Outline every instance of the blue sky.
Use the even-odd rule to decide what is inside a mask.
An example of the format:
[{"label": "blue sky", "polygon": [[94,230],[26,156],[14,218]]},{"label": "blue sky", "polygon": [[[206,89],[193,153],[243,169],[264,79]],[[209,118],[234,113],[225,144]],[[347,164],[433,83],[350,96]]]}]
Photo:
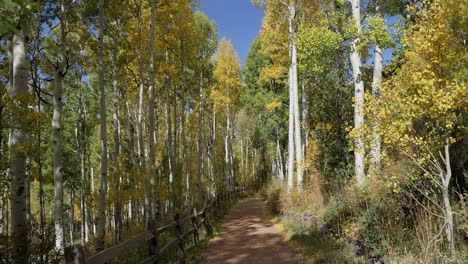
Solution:
[{"label": "blue sky", "polygon": [[251,0],[200,0],[200,11],[204,12],[208,17],[209,19],[213,19],[217,22],[219,30],[219,36],[220,40],[224,36],[231,41],[235,49],[238,53],[242,63],[244,62],[251,44],[257,35],[260,29],[263,16],[263,11],[258,9],[251,2]]},{"label": "blue sky", "polygon": [[[242,63],[244,62],[249,50],[249,48],[261,28],[262,19],[264,15],[263,11],[259,9],[251,3],[251,0],[200,0],[200,4],[199,9],[207,15],[209,19],[213,19],[217,22],[219,30],[219,39],[225,37],[232,42],[235,49],[238,53]],[[384,64],[386,64],[392,59],[392,49],[386,49],[384,52]],[[397,21],[400,17],[387,17],[387,25],[389,26]],[[368,65],[373,63],[373,57],[369,57],[367,61]],[[390,32],[394,32],[391,28]]]}]

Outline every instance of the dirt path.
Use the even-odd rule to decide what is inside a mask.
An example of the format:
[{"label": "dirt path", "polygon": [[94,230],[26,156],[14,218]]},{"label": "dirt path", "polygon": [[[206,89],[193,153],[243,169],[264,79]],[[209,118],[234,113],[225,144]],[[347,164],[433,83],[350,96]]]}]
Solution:
[{"label": "dirt path", "polygon": [[222,232],[216,240],[211,243],[203,258],[198,264],[297,264],[294,251],[284,244],[281,237],[273,226],[266,224],[262,221],[263,211],[262,203],[256,198],[250,198],[240,202],[234,207],[223,226]]}]

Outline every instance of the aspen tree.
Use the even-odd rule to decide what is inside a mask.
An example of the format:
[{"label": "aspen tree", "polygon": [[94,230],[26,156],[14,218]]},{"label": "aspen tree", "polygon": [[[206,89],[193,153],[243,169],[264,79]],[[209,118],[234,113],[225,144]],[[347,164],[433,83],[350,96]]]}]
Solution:
[{"label": "aspen tree", "polygon": [[54,160],[54,186],[55,198],[54,207],[55,205],[54,214],[55,242],[55,249],[62,254],[63,254],[65,246],[64,237],[63,203],[64,198],[63,197],[64,186],[63,179],[63,148],[62,125],[62,112],[63,104],[62,91],[63,81],[65,74],[65,63],[66,27],[66,11],[65,0],[60,0],[59,20],[60,26],[60,34],[58,38],[59,41],[58,46],[57,63],[55,71],[54,80],[55,87],[54,92],[53,107],[52,132]]},{"label": "aspen tree", "polygon": [[107,187],[108,165],[107,127],[106,98],[106,93],[104,85],[104,18],[104,0],[99,0],[98,5],[99,9],[98,22],[99,26],[98,33],[99,38],[98,55],[99,79],[100,107],[100,131],[101,153],[101,184],[99,192],[98,222],[97,233],[98,239],[96,249],[99,251],[103,250],[105,246],[105,231],[106,217],[105,210]]},{"label": "aspen tree", "polygon": [[27,217],[27,212],[26,208],[27,204],[28,190],[26,185],[29,180],[26,173],[26,154],[24,148],[26,144],[28,132],[22,119],[21,109],[27,109],[28,105],[27,101],[29,96],[28,81],[29,76],[28,69],[27,51],[29,34],[29,25],[25,22],[13,36],[12,43],[12,71],[13,75],[10,95],[15,101],[15,107],[18,107],[18,111],[12,112],[10,117],[14,125],[10,133],[10,148],[13,152],[12,153],[10,173],[11,175],[10,192],[11,214],[11,233],[13,245],[13,250],[12,255],[13,259],[13,263],[18,264],[28,263],[30,255],[30,231],[31,227]]},{"label": "aspen tree", "polygon": [[[353,74],[353,80],[355,89],[354,100],[354,128],[358,130],[359,135],[356,136],[354,149],[355,161],[355,175],[358,184],[362,183],[365,177],[364,164],[365,149],[362,128],[363,123],[364,125],[364,111],[363,107],[364,101],[364,83],[361,68],[361,56],[358,47],[361,41],[359,37],[355,37],[352,42],[350,57]],[[352,20],[357,31],[357,35],[361,34],[361,23],[360,4],[360,0],[350,0],[352,11]]]},{"label": "aspen tree", "polygon": [[[149,108],[148,112],[149,132],[150,133],[149,140],[149,154],[150,160],[149,189],[150,187],[149,196],[150,202],[149,206],[153,208],[150,210],[151,214],[155,213],[155,204],[154,200],[155,196],[156,160],[156,156],[155,139],[152,134],[155,129],[155,87],[155,57],[154,53],[155,39],[155,22],[156,0],[151,0],[150,28],[149,63],[149,76],[150,80],[149,85]],[[149,215],[150,219],[153,219],[153,215]]]}]

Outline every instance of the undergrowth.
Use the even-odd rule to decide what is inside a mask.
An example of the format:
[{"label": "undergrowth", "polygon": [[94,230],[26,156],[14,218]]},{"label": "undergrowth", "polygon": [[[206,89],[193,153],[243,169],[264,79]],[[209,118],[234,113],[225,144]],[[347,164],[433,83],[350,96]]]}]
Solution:
[{"label": "undergrowth", "polygon": [[[371,263],[410,264],[417,263],[426,264],[467,263],[467,247],[465,242],[466,236],[466,217],[466,207],[462,202],[457,208],[456,219],[457,223],[463,223],[457,228],[458,256],[450,256],[444,237],[443,228],[443,221],[433,212],[437,210],[430,204],[420,204],[416,201],[411,189],[403,184],[399,192],[392,191],[377,182],[369,183],[364,187],[359,189],[352,184],[347,187],[333,192],[321,190],[317,185],[305,185],[300,193],[296,191],[287,192],[282,182],[274,181],[261,190],[259,195],[265,202],[272,215],[271,220],[282,229],[288,243],[298,251],[300,264],[319,263]],[[307,229],[301,217],[290,217],[290,215],[304,215],[304,213],[312,215],[313,222]]]}]

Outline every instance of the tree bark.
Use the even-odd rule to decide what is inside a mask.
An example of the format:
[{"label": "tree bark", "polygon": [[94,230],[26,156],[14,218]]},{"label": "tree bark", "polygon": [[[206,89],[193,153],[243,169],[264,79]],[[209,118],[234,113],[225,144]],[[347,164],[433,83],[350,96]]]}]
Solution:
[{"label": "tree bark", "polygon": [[64,186],[63,179],[63,164],[62,160],[63,154],[62,123],[62,88],[65,72],[65,56],[66,34],[66,17],[65,0],[60,0],[60,12],[59,16],[60,24],[60,34],[58,46],[57,63],[54,77],[55,85],[53,103],[52,136],[53,141],[54,189],[54,219],[55,241],[55,250],[63,254],[65,245],[64,238],[63,205],[63,190]]},{"label": "tree bark", "polygon": [[203,162],[203,110],[204,104],[203,99],[203,65],[201,72],[200,70],[199,96],[198,119],[198,142],[197,146],[198,150],[197,169],[197,184],[198,200],[202,202],[203,192],[202,180]]},{"label": "tree bark", "polygon": [[[8,190],[6,188],[0,192],[0,235],[7,237],[6,233],[8,226],[6,225],[8,216],[5,212],[5,209],[9,206],[5,198],[7,196]],[[4,146],[3,131],[4,127],[3,122],[3,111],[4,107],[2,99],[6,91],[6,86],[2,83],[0,86],[0,154],[3,158],[6,154]],[[9,72],[8,81],[12,82],[13,78],[11,73],[12,69],[12,50],[11,41],[7,39],[7,57],[10,71]],[[7,252],[7,245],[0,245],[0,260],[1,258],[5,259],[5,262],[8,261],[6,256]],[[8,178],[7,171],[0,171],[0,177],[4,178]]]},{"label": "tree bark", "polygon": [[229,152],[230,176],[230,183],[231,191],[234,190],[235,184],[235,172],[236,168],[235,159],[235,155],[233,147],[234,133],[234,126],[235,114],[231,109],[230,112],[229,116],[231,120],[230,122],[231,124],[229,128],[229,142],[228,140],[229,146]]},{"label": "tree bark", "polygon": [[104,26],[104,0],[99,0],[99,44],[98,48],[99,80],[100,102],[100,121],[101,129],[100,127],[101,150],[101,184],[99,194],[99,209],[97,234],[98,236],[96,249],[99,251],[103,250],[105,246],[105,231],[106,217],[105,210],[107,187],[108,164],[107,135],[107,124],[106,101],[106,94],[104,84],[104,54],[103,50]]},{"label": "tree bark", "polygon": [[81,237],[83,246],[88,241],[89,233],[89,225],[88,227],[89,220],[89,216],[87,210],[87,197],[86,164],[86,151],[85,130],[86,126],[85,113],[84,93],[83,89],[83,85],[81,81],[82,76],[80,72],[79,81],[79,112],[78,129],[80,160],[81,191],[81,214],[82,222],[81,233],[82,231]]},{"label": "tree bark", "polygon": [[166,98],[167,100],[166,105],[166,109],[167,129],[167,136],[168,142],[167,146],[168,150],[168,154],[169,178],[169,187],[172,191],[173,178],[174,178],[173,150],[172,129],[171,113],[170,100],[169,85],[167,88]]},{"label": "tree bark", "polygon": [[146,170],[146,158],[144,142],[143,129],[143,114],[144,92],[143,65],[142,28],[141,16],[142,10],[141,8],[142,4],[140,1],[138,9],[138,52],[139,74],[139,96],[138,113],[137,122],[138,132],[139,152],[140,170],[143,176],[144,182],[144,190],[145,198],[144,200],[145,218],[148,223],[152,216],[150,203],[151,197],[151,190],[149,180],[149,176]]},{"label": "tree bark", "polygon": [[149,93],[149,109],[148,113],[149,131],[149,146],[150,168],[149,182],[150,190],[149,196],[150,202],[151,211],[150,219],[153,220],[153,215],[155,208],[155,200],[154,202],[155,194],[156,164],[156,153],[154,133],[155,129],[155,88],[155,71],[154,66],[155,60],[154,56],[155,34],[155,18],[156,4],[155,0],[151,0],[151,8],[150,43],[150,56],[149,67],[150,71],[149,78],[150,76]]},{"label": "tree bark", "polygon": [[70,235],[70,244],[73,245],[74,245],[74,208],[74,200],[75,196],[73,187],[71,187],[70,194],[70,231],[69,229]]},{"label": "tree bark", "polygon": [[283,181],[284,179],[284,174],[282,158],[281,149],[279,141],[279,139],[278,138],[276,143],[277,147],[276,153],[277,157],[277,169],[278,173],[277,175],[280,181]]},{"label": "tree bark", "polygon": [[[125,107],[127,115],[128,133],[127,135],[129,144],[130,155],[132,167],[137,167],[137,155],[135,149],[135,139],[134,141],[135,129],[134,122],[132,116],[128,99],[128,97],[125,101]],[[137,209],[138,198],[135,197],[132,202],[133,202],[134,206],[131,208],[129,208],[130,213],[131,211],[130,209],[134,210],[133,217],[129,217],[133,220],[134,219],[138,221],[138,207]],[[129,179],[127,180],[130,182],[134,181],[137,190],[140,188],[138,184],[138,179],[137,174],[134,174],[134,179]]]},{"label": "tree bark", "polygon": [[[308,124],[309,106],[309,97],[306,91],[304,81],[302,81],[302,86],[301,84],[302,90],[302,123],[304,126]],[[309,132],[306,128],[305,131],[302,135],[302,151],[303,157],[307,157],[308,153],[307,152],[309,144]],[[303,181],[308,181],[308,170],[304,169],[303,174]]]},{"label": "tree bark", "polygon": [[453,218],[453,211],[451,206],[449,192],[449,188],[450,182],[452,175],[450,160],[450,154],[449,149],[450,139],[446,137],[446,143],[444,148],[445,160],[444,158],[446,168],[445,173],[441,171],[442,185],[442,189],[443,199],[445,211],[445,216],[446,228],[445,228],[447,240],[449,244],[449,247],[453,257],[457,256],[456,255]]},{"label": "tree bark", "polygon": [[[93,210],[91,208],[94,208],[95,205],[94,200],[91,204],[90,208],[90,214],[89,214],[90,216],[92,228],[92,234],[96,234],[97,233],[96,226],[97,225],[96,221],[96,217]],[[88,156],[88,165],[90,169],[90,175],[91,189],[91,193],[94,197],[95,190],[94,181],[95,183],[94,176],[94,169],[91,164],[90,160],[90,156]]]},{"label": "tree bark", "polygon": [[231,171],[230,156],[229,140],[230,128],[230,121],[229,112],[230,114],[229,103],[226,107],[226,116],[227,124],[226,122],[225,141],[225,161],[226,169],[224,177],[224,181],[226,190],[230,190],[230,182],[231,174],[230,176]]},{"label": "tree bark", "polygon": [[186,111],[185,100],[183,100],[182,103],[183,107],[181,112],[182,116],[181,124],[182,128],[181,134],[182,138],[183,155],[184,163],[185,185],[185,205],[190,208],[190,181],[189,168],[189,164],[187,150],[187,145],[186,124]]},{"label": "tree bark", "polygon": [[289,72],[289,110],[288,133],[288,173],[287,177],[288,187],[288,192],[292,191],[294,183],[294,161],[295,157],[294,134],[294,109],[293,104],[294,96],[292,80],[291,75],[292,75],[290,67]]},{"label": "tree bark", "polygon": [[[354,101],[355,108],[354,109],[354,129],[358,129],[358,134],[355,140],[355,148],[354,152],[355,158],[355,169],[356,179],[358,184],[362,183],[365,177],[364,166],[364,162],[365,150],[362,127],[361,127],[364,123],[364,112],[363,108],[364,100],[364,84],[361,69],[361,56],[357,49],[360,42],[360,38],[357,38],[352,41],[351,53],[350,57],[353,71],[353,80],[355,88]],[[350,0],[352,8],[352,13],[355,25],[357,28],[359,34],[361,31],[360,2],[359,0]]]},{"label": "tree bark", "polygon": [[[121,167],[121,163],[120,159],[121,153],[121,137],[120,114],[120,94],[118,82],[118,44],[118,40],[116,36],[114,36],[113,41],[113,68],[112,72],[113,74],[112,78],[113,94],[114,95],[113,102],[113,124],[114,128],[113,132],[114,142],[114,162],[115,162],[113,174],[114,180],[116,184],[115,189],[119,193],[121,184],[122,178],[121,174],[119,170]],[[117,242],[121,241],[121,229],[122,225],[121,212],[121,208],[122,206],[119,199],[114,200],[114,208],[115,212],[114,221],[115,230],[114,235]]]},{"label": "tree bark", "polygon": [[212,177],[211,182],[212,194],[216,193],[215,192],[216,186],[216,181],[217,169],[215,152],[216,142],[216,110],[214,106],[213,106],[211,122],[212,126],[211,131],[211,141],[210,148],[211,166],[212,164],[211,171]]},{"label": "tree bark", "polygon": [[172,119],[174,124],[173,129],[172,144],[172,148],[173,154],[172,159],[173,177],[177,184],[181,183],[178,177],[178,134],[179,136],[178,129],[178,104],[176,91],[178,86],[174,85],[174,92],[172,97],[173,105]]},{"label": "tree bark", "polygon": [[[5,88],[3,84],[0,84],[0,154],[3,158],[6,154],[3,145],[3,113],[3,106],[2,99],[4,92]],[[4,210],[5,206],[7,206],[4,202],[4,192],[6,193],[7,190],[2,190],[0,193],[0,236],[4,234],[5,226],[5,217]],[[4,246],[0,246],[0,255],[2,255],[3,257],[4,251]],[[2,171],[1,173],[0,171],[0,177],[5,178],[8,176],[4,174],[5,172],[6,171]]]},{"label": "tree bark", "polygon": [[[39,190],[38,196],[39,200],[39,230],[40,238],[41,242],[46,240],[45,239],[45,203],[44,199],[43,176],[43,163],[42,156],[39,154],[37,157],[38,174]],[[41,248],[40,253],[40,260],[42,264],[46,261],[48,252]],[[42,139],[40,130],[37,135],[37,139],[38,149],[41,149]],[[38,112],[41,108],[41,102],[38,97]],[[36,73],[38,71],[33,71]]]},{"label": "tree bark", "polygon": [[302,189],[303,175],[302,160],[303,156],[302,147],[302,140],[300,119],[299,100],[298,86],[297,65],[297,48],[294,42],[295,28],[294,21],[297,13],[296,4],[290,3],[289,8],[289,30],[290,38],[291,60],[291,77],[292,79],[291,83],[293,88],[293,98],[294,122],[294,135],[296,158],[295,156],[297,171],[297,186],[300,191]]},{"label": "tree bark", "polygon": [[[374,48],[374,66],[372,88],[372,96],[374,100],[378,100],[380,96],[380,87],[382,79],[383,61],[383,51],[377,42]],[[379,131],[378,133],[380,122],[379,120],[375,120],[374,127],[374,132],[375,134],[372,143],[371,153],[370,173],[376,173],[380,170],[381,152],[381,137]],[[376,11],[377,15],[381,17],[380,7],[377,4]],[[378,111],[373,115],[378,117]]]},{"label": "tree bark", "polygon": [[[18,111],[13,111],[11,114],[12,127],[10,137],[10,149],[13,149],[11,160],[11,167],[10,171],[11,175],[10,195],[11,203],[11,225],[13,248],[12,256],[13,258],[13,263],[18,264],[29,263],[30,249],[30,223],[27,218],[26,201],[28,196],[27,192],[26,155],[23,148],[26,146],[27,130],[22,120],[22,114]],[[28,68],[27,49],[29,33],[29,29],[28,25],[24,25],[13,37],[13,72],[12,87],[10,93],[16,102],[14,103],[21,109],[25,109],[29,106],[24,98],[29,97],[28,80]]]}]

